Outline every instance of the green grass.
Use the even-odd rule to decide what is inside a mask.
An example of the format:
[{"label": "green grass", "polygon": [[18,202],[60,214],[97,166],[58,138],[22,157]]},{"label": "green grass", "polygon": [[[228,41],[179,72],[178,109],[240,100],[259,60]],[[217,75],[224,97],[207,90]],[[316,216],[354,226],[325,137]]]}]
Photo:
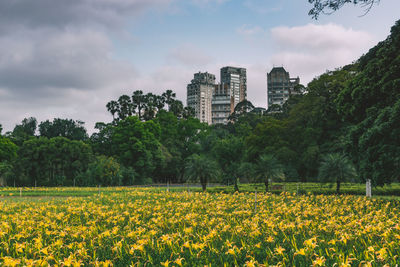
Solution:
[{"label": "green grass", "polygon": [[[103,195],[107,195],[120,192],[129,191],[129,187],[43,187],[31,188],[5,187],[0,189],[0,199],[9,198],[19,198],[21,193],[22,197],[82,197],[97,196],[99,192]],[[284,191],[292,193],[303,194],[318,194],[329,195],[336,194],[336,188],[334,184],[304,183],[289,182],[287,183],[272,183],[270,188],[272,193],[279,194]],[[379,187],[372,188],[372,196],[377,196],[384,197],[388,199],[399,199],[400,195],[400,183]],[[200,192],[202,189],[198,186],[196,187],[192,186],[168,187],[162,186],[150,187],[142,187],[153,192],[161,192],[169,190],[171,192],[179,192],[183,191]],[[345,183],[341,185],[341,194],[352,195],[365,195],[365,184]],[[265,186],[262,184],[240,184],[239,187],[240,192],[265,192]],[[234,186],[215,186],[213,187],[208,187],[207,191],[211,193],[234,193]]]}]

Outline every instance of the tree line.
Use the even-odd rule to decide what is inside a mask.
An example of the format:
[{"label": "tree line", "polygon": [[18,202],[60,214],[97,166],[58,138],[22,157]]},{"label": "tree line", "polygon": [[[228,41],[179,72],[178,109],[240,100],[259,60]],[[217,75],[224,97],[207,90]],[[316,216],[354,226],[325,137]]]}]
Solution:
[{"label": "tree line", "polygon": [[299,88],[304,94],[292,95],[283,106],[271,106],[266,113],[261,113],[247,100],[237,105],[227,125],[206,125],[193,117],[193,110],[184,106],[170,89],[160,95],[135,90],[131,96],[124,95],[107,103],[106,107],[113,119],[109,122],[100,122],[95,125],[96,132],[88,136],[83,122],[58,118],[38,124],[35,118],[26,118],[11,131],[0,137],[0,175],[9,185],[38,186],[78,185],[83,186],[104,185],[127,185],[153,183],[184,183],[190,181],[199,181],[205,191],[207,183],[211,181],[233,185],[239,190],[239,182],[263,182],[269,191],[271,181],[335,182],[339,193],[341,182],[348,180],[362,182],[369,178],[374,185],[382,185],[400,181],[400,21],[392,27],[390,36],[378,44],[354,63],[325,73],[314,79],[305,87]]}]

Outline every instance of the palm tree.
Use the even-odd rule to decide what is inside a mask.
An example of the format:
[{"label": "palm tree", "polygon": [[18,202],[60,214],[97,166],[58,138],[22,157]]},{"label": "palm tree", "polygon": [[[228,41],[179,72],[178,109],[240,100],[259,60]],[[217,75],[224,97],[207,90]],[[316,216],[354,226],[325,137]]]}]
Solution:
[{"label": "palm tree", "polygon": [[255,170],[256,176],[257,178],[262,180],[263,179],[265,184],[266,190],[267,193],[269,189],[269,179],[281,178],[282,180],[284,177],[283,166],[281,165],[275,157],[269,154],[265,154],[260,156],[260,157],[256,163]]},{"label": "palm tree", "polygon": [[338,195],[340,191],[340,184],[350,178],[356,177],[356,173],[354,167],[348,158],[343,154],[336,153],[332,153],[325,156],[323,160],[319,169],[319,175],[323,180],[328,181],[336,181],[336,191]]},{"label": "palm tree", "polygon": [[195,154],[190,156],[187,163],[185,167],[185,175],[188,180],[199,181],[201,182],[203,192],[206,191],[207,182],[212,178],[219,176],[219,171],[218,166],[215,161],[211,160],[208,156]]},{"label": "palm tree", "polygon": [[132,98],[132,102],[135,109],[136,109],[137,107],[138,111],[139,120],[142,120],[142,114],[141,114],[145,100],[145,95],[144,95],[142,90],[137,90],[135,91],[134,91],[131,98]]},{"label": "palm tree", "polygon": [[119,109],[119,103],[117,101],[111,100],[113,101],[108,102],[106,106],[107,110],[112,114],[113,118],[114,121],[115,119],[115,114]]},{"label": "palm tree", "polygon": [[170,108],[171,105],[175,99],[173,99],[177,96],[176,95],[172,90],[166,90],[166,92],[162,93],[162,97],[163,97],[165,102],[168,106],[168,111],[171,111]]},{"label": "palm tree", "polygon": [[255,172],[255,166],[253,163],[247,162],[241,162],[239,166],[238,167],[238,175],[241,181],[243,181],[247,183],[253,180],[256,175]]},{"label": "palm tree", "polygon": [[119,116],[122,120],[129,116],[131,116],[133,112],[132,103],[131,98],[127,95],[121,95],[118,99],[119,108],[118,113]]}]

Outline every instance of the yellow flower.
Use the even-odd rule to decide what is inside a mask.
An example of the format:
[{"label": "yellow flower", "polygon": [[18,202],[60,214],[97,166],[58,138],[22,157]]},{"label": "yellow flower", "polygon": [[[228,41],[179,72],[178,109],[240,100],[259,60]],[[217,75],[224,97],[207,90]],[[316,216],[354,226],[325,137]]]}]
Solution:
[{"label": "yellow flower", "polygon": [[307,240],[304,241],[304,245],[311,248],[315,248],[316,246],[316,237],[312,237],[314,238],[311,238]]},{"label": "yellow flower", "polygon": [[301,255],[305,256],[306,254],[306,252],[304,248],[299,249],[301,250],[296,251],[295,255]]},{"label": "yellow flower", "polygon": [[381,248],[378,252],[377,250],[378,258],[378,259],[383,261],[384,260],[386,259],[388,255],[387,256],[387,252],[386,248]]},{"label": "yellow flower", "polygon": [[275,239],[271,236],[269,236],[266,241],[270,243],[272,243],[274,240]]},{"label": "yellow flower", "polygon": [[246,261],[245,266],[248,267],[255,267],[256,266],[256,262],[253,260],[249,260],[251,261]]},{"label": "yellow flower", "polygon": [[182,266],[182,262],[183,258],[178,258],[174,261],[177,265]]},{"label": "yellow flower", "polygon": [[187,240],[183,245],[183,247],[190,248],[190,244]]},{"label": "yellow flower", "polygon": [[170,263],[170,261],[168,260],[164,261],[166,262],[161,262],[161,265],[165,267],[168,267]]},{"label": "yellow flower", "polygon": [[313,266],[325,266],[325,261],[327,260],[323,257],[317,257],[313,262]]},{"label": "yellow flower", "polygon": [[280,246],[276,248],[275,247],[275,251],[279,254],[277,255],[283,255],[283,252],[286,250],[282,247]]},{"label": "yellow flower", "polygon": [[13,267],[19,265],[21,261],[19,260],[21,259],[15,259],[7,256],[3,258],[3,265],[6,267]]},{"label": "yellow flower", "polygon": [[188,228],[184,228],[184,232],[185,234],[189,234],[193,232],[193,231],[192,227],[186,227]]},{"label": "yellow flower", "polygon": [[228,248],[228,252],[227,250],[226,254],[233,255],[234,257],[235,253],[234,249],[230,248],[229,250]]}]

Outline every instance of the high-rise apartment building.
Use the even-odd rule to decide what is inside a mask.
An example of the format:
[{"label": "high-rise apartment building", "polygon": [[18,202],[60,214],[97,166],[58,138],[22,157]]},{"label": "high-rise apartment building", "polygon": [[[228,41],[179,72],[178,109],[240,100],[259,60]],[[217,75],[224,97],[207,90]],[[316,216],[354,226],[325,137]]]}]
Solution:
[{"label": "high-rise apartment building", "polygon": [[228,84],[228,87],[229,85],[231,91],[231,95],[234,96],[234,104],[236,107],[236,104],[246,99],[247,97],[247,81],[246,68],[241,68],[228,66],[226,67],[221,68],[220,72],[221,80],[221,84]]},{"label": "high-rise apartment building", "polygon": [[240,68],[227,66],[222,68],[220,73],[221,75],[221,83],[215,86],[212,103],[212,123],[215,124],[221,123],[225,124],[228,123],[228,119],[229,115],[233,112],[236,105],[240,102],[246,99],[247,95],[247,83],[246,68]]},{"label": "high-rise apartment building", "polygon": [[224,83],[215,85],[215,88],[212,100],[212,124],[228,124],[228,118],[234,109],[234,98],[235,97],[231,96],[229,84]]},{"label": "high-rise apartment building", "polygon": [[187,85],[187,106],[193,108],[195,113],[195,117],[199,119],[202,123],[203,122],[210,124],[212,123],[212,114],[211,110],[212,106],[212,98],[216,79],[214,75],[207,72],[203,73],[199,72],[199,73],[194,74],[194,79],[192,79],[191,83]]},{"label": "high-rise apartment building", "polygon": [[268,94],[267,99],[268,105],[268,109],[272,105],[276,104],[281,106],[288,99],[290,95],[295,94],[300,93],[294,90],[295,86],[300,83],[299,77],[295,78],[290,78],[289,72],[288,72],[282,67],[274,67],[269,74],[267,72],[267,82],[268,88],[267,90]]}]

